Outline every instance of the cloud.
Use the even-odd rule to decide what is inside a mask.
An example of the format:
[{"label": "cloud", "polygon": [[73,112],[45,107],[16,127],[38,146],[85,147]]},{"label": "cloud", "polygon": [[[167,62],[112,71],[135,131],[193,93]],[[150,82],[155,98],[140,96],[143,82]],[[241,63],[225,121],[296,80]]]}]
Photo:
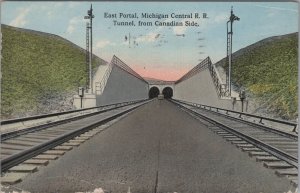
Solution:
[{"label": "cloud", "polygon": [[49,19],[52,19],[55,15],[53,11],[51,10],[47,12],[47,15]]},{"label": "cloud", "polygon": [[279,12],[279,10],[274,9],[270,9],[269,11],[268,9],[267,16],[268,17],[272,17],[276,16]]},{"label": "cloud", "polygon": [[229,14],[227,13],[220,13],[214,17],[213,18],[213,22],[217,23],[221,23],[227,21],[229,18]]},{"label": "cloud", "polygon": [[[199,27],[204,28],[210,25],[225,22],[227,19],[228,21],[228,13],[218,13],[207,16],[210,18],[206,19],[202,19],[192,18],[194,19],[186,18],[181,20],[180,22],[184,23],[187,21],[193,22],[193,21],[198,23],[199,25]],[[177,26],[173,27],[173,30],[174,34],[185,34],[188,29],[191,28],[191,27],[183,25],[184,26]]]},{"label": "cloud", "polygon": [[21,27],[25,26],[28,22],[28,20],[26,20],[26,17],[31,9],[29,8],[21,8],[18,10],[18,14],[9,24],[9,25],[17,27]]},{"label": "cloud", "polygon": [[74,8],[80,5],[80,2],[69,2],[68,5],[69,8]]},{"label": "cloud", "polygon": [[212,13],[209,15],[207,16],[210,18],[202,20],[200,23],[200,27],[203,29],[207,29],[212,28],[216,26],[221,23],[227,24],[226,23],[229,19],[229,14],[225,12],[220,12],[216,13]]},{"label": "cloud", "polygon": [[84,21],[84,19],[80,17],[73,17],[69,22],[68,24],[67,31],[68,34],[72,34],[75,30],[79,23],[83,23]]},{"label": "cloud", "polygon": [[[174,34],[184,34],[186,32],[187,28],[187,26],[175,26],[177,27],[173,27],[173,30]],[[186,21],[182,21],[183,23]]]},{"label": "cloud", "polygon": [[36,3],[38,4],[32,4],[26,7],[21,7],[17,9],[16,10],[17,15],[9,24],[9,25],[17,27],[24,27],[29,21],[27,18],[27,17],[31,12],[33,13],[34,11],[37,15],[41,14],[46,15],[48,19],[52,19],[56,17],[58,12],[65,7],[63,2],[55,2],[57,3],[42,4]]},{"label": "cloud", "polygon": [[53,20],[55,18],[59,18],[59,13],[63,12],[65,9],[64,3],[62,2],[50,2],[52,3],[42,4],[33,4],[32,7],[34,10],[40,14],[46,15],[49,20]]},{"label": "cloud", "polygon": [[188,21],[193,22],[193,21],[201,24],[201,20],[200,19],[192,18],[194,19],[184,18],[186,19],[181,19],[183,20],[179,21],[183,23],[183,26],[177,26],[173,27],[173,30],[174,34],[185,34],[185,33],[189,27],[190,28],[192,27],[185,26],[185,22]]},{"label": "cloud", "polygon": [[117,44],[113,42],[111,42],[108,40],[98,40],[100,41],[96,42],[96,46],[94,47],[99,48],[103,48],[109,46],[114,46]]},{"label": "cloud", "polygon": [[137,38],[136,41],[137,42],[149,42],[147,43],[153,42],[158,38],[159,34],[160,33],[153,32],[149,32],[149,33],[143,36]]}]

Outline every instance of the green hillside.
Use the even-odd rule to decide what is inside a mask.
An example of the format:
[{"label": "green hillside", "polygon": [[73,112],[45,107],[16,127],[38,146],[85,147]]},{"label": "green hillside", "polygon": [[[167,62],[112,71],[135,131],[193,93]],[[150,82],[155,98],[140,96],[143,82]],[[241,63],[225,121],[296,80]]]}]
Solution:
[{"label": "green hillside", "polygon": [[[2,25],[2,71],[2,77],[1,88],[2,96],[1,105],[2,117],[7,118],[44,113],[48,113],[60,109],[56,109],[64,104],[70,108],[70,104],[63,103],[66,98],[70,98],[77,91],[77,87],[85,84],[85,54],[84,50],[68,41],[58,36],[50,34],[28,30]],[[94,57],[93,66],[94,68],[104,62],[101,59]]]},{"label": "green hillside", "polygon": [[[290,119],[294,119],[298,116],[297,109],[297,83],[298,61],[298,33],[268,38],[249,46],[234,53],[233,58],[233,69],[232,76],[234,84],[239,88],[245,88],[250,98],[251,97],[258,98],[262,105],[271,112],[274,113],[283,118]],[[225,61],[224,59],[216,64],[224,67]]]}]

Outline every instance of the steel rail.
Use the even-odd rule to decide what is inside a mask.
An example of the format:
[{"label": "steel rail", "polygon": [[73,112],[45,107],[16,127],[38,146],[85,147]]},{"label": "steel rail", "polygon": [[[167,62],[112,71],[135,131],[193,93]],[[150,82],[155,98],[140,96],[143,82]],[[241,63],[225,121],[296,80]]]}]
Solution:
[{"label": "steel rail", "polygon": [[204,107],[204,109],[209,108],[210,110],[215,109],[218,111],[221,110],[221,111],[225,111],[227,113],[233,113],[241,115],[238,117],[241,117],[243,115],[250,117],[252,117],[260,119],[259,123],[262,123],[263,119],[264,120],[270,121],[287,125],[292,126],[294,127],[294,131],[298,124],[296,122],[288,121],[266,117],[261,116],[248,113],[241,112],[227,109],[217,107],[206,105],[205,105],[194,103],[189,102],[180,100],[175,100],[181,102],[195,106],[200,107],[200,108]]},{"label": "steel rail", "polygon": [[26,160],[31,158],[45,151],[55,147],[83,133],[101,125],[112,120],[121,116],[147,103],[148,100],[149,103],[149,99],[136,106],[120,112],[116,114],[104,119],[100,121],[75,130],[64,134],[56,138],[40,144],[32,147],[26,150],[12,155],[12,156],[5,158],[1,161],[1,171],[3,172],[16,165],[21,163]]},{"label": "steel rail", "polygon": [[170,101],[178,105],[182,108],[199,117],[215,125],[219,126],[223,129],[235,135],[249,143],[267,152],[284,161],[285,161],[295,167],[298,168],[298,158],[287,153],[277,148],[265,143],[262,141],[254,138],[246,134],[240,132],[222,123],[207,116],[194,111],[186,107],[178,102],[176,102],[173,100]]},{"label": "steel rail", "polygon": [[53,122],[40,125],[31,127],[25,129],[13,131],[11,132],[1,133],[1,141],[3,141],[26,134],[32,132],[34,132],[49,128],[55,126],[63,124],[69,122],[77,120],[91,116],[103,113],[108,111],[126,106],[137,103],[142,102],[147,100],[149,99],[144,99],[146,100],[131,101],[127,102],[119,103],[97,107],[96,108],[106,107],[108,106],[112,106],[111,108],[87,114],[74,117],[61,120]]},{"label": "steel rail", "polygon": [[[298,140],[298,135],[293,133],[286,132],[281,130],[266,126],[267,125],[262,125],[262,123],[260,122],[261,124],[258,124],[247,120],[241,119],[231,116],[227,114],[223,114],[218,111],[214,111],[204,108],[199,107],[201,108],[201,109],[206,111],[209,112],[228,118],[232,120],[239,121],[239,122],[248,124],[255,127],[259,127],[261,129],[265,129],[263,130],[269,131],[273,133],[279,134],[279,135],[283,136],[296,140]],[[198,107],[200,106],[196,106],[193,102],[193,104],[191,104],[185,101],[176,100],[172,99],[174,101],[176,101],[184,104],[190,106],[194,107]],[[238,113],[240,112],[236,111],[234,111]],[[283,124],[285,123],[280,123]]]},{"label": "steel rail", "polygon": [[[65,111],[63,112],[53,113],[38,115],[26,117],[14,119],[2,120],[0,124],[2,125],[6,125],[15,123],[27,121],[39,119],[43,118],[47,118],[51,117],[56,116],[67,114],[79,112],[84,111],[100,108],[102,108],[110,106],[122,104],[127,102],[119,102],[121,103],[109,104],[101,106],[87,108],[75,110]],[[135,101],[126,101],[129,103]]]}]

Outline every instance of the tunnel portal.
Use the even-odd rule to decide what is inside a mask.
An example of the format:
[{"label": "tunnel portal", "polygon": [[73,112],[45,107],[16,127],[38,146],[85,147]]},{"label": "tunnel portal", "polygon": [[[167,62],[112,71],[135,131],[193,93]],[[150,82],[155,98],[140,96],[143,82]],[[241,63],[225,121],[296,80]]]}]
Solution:
[{"label": "tunnel portal", "polygon": [[164,98],[172,98],[173,96],[173,89],[170,87],[165,87],[162,92],[162,93],[164,96]]},{"label": "tunnel portal", "polygon": [[152,87],[151,89],[150,87],[149,94],[149,98],[151,99],[157,97],[159,94],[159,89],[156,87]]}]

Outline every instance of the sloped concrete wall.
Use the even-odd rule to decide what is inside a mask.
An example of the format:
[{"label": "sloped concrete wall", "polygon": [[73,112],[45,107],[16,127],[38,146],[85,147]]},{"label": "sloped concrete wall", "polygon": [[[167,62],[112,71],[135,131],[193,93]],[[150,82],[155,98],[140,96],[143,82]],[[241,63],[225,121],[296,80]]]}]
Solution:
[{"label": "sloped concrete wall", "polygon": [[93,92],[98,95],[101,94],[102,91],[100,90],[99,85],[103,78],[105,74],[109,67],[109,64],[107,63],[104,65],[100,65],[97,69],[94,75],[93,76]]},{"label": "sloped concrete wall", "polygon": [[217,95],[216,89],[209,71],[209,69],[204,69],[204,70],[195,75],[190,78],[176,84],[175,85],[174,94],[172,98],[206,105],[213,106],[228,109],[240,111],[241,109],[241,101],[236,101],[236,102],[233,106],[233,100],[229,99],[223,99],[219,98],[218,93]]},{"label": "sloped concrete wall", "polygon": [[147,99],[148,97],[148,83],[145,82],[140,79],[139,79],[132,75],[115,65],[112,70],[107,82],[104,90],[102,94],[101,95],[97,95],[97,106],[102,105],[135,100]]}]

